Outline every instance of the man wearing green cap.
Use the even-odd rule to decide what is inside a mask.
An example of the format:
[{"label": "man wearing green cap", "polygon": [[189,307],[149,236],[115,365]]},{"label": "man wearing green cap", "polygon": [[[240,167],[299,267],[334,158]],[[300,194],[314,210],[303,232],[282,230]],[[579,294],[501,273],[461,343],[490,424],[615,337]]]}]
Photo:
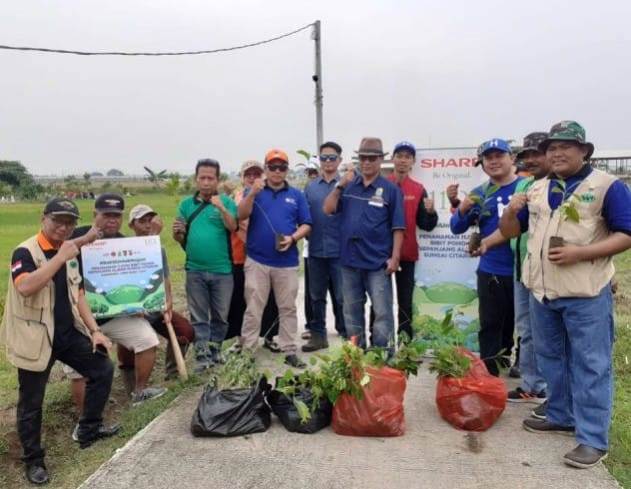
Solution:
[{"label": "man wearing green cap", "polygon": [[500,225],[503,236],[516,237],[528,230],[527,254],[522,267],[522,282],[531,292],[530,307],[537,362],[547,384],[548,402],[544,419],[525,419],[523,424],[524,429],[536,433],[575,433],[578,446],[564,456],[564,463],[579,468],[592,467],[607,456],[608,434],[612,412],[613,382],[612,354],[614,333],[611,281],[614,274],[613,256],[631,247],[631,192],[621,181],[606,173],[593,168],[587,163],[594,150],[593,144],[586,142],[584,129],[575,121],[564,121],[552,126],[548,136],[539,146],[551,164],[551,175],[535,182],[525,194],[514,195]]}]

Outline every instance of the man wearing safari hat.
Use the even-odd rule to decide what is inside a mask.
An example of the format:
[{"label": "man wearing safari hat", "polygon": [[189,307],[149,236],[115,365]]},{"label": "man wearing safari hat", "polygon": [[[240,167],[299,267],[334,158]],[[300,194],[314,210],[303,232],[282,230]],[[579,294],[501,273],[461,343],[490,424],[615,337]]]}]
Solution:
[{"label": "man wearing safari hat", "polygon": [[296,355],[297,316],[296,303],[298,288],[298,254],[297,243],[310,232],[312,222],[306,199],[301,191],[290,186],[286,180],[289,164],[288,154],[279,149],[271,149],[265,156],[265,180],[258,178],[252,185],[238,205],[238,220],[249,219],[246,244],[247,256],[244,267],[245,273],[245,297],[247,306],[244,317],[241,338],[241,347],[253,351],[257,346],[263,312],[271,290],[274,294],[279,312],[279,330],[278,343],[285,356],[285,363],[293,367],[302,368],[306,366]]},{"label": "man wearing safari hat", "polygon": [[385,155],[381,140],[373,137],[362,138],[358,152],[361,175],[356,176],[353,169],[349,169],[324,201],[323,209],[326,214],[341,213],[341,256],[344,311],[346,331],[349,336],[357,336],[361,347],[366,348],[364,307],[367,293],[371,300],[375,317],[372,334],[372,346],[385,347],[392,351],[394,347],[394,326],[392,280],[391,275],[399,269],[400,255],[405,225],[402,193],[397,186],[380,175],[381,164]]},{"label": "man wearing safari hat", "polygon": [[7,358],[18,370],[19,395],[17,409],[17,430],[23,449],[22,459],[26,466],[26,477],[33,484],[43,484],[49,481],[41,442],[42,405],[50,370],[57,359],[74,368],[88,379],[86,392],[77,434],[80,447],[86,448],[99,438],[111,436],[118,431],[118,427],[107,428],[103,426],[103,411],[111,389],[113,370],[107,351],[111,345],[110,340],[104,336],[94,320],[82,288],[77,257],[80,247],[96,239],[98,232],[95,227],[80,239],[69,240],[79,217],[79,210],[73,202],[64,198],[54,198],[47,203],[44,209],[39,233],[20,244],[12,253],[11,270],[1,330],[1,338],[6,347]]},{"label": "man wearing safari hat", "polygon": [[536,433],[556,433],[575,434],[578,446],[563,457],[565,464],[581,468],[592,467],[607,456],[609,428],[612,414],[613,380],[612,352],[614,337],[613,306],[611,283],[614,273],[613,256],[631,247],[631,193],[624,183],[609,174],[592,168],[588,161],[594,150],[593,144],[586,141],[584,128],[575,121],[564,121],[554,125],[539,147],[551,164],[551,175],[535,182],[525,194],[514,195],[501,223],[501,231],[505,236],[516,237],[528,231],[527,255],[522,266],[522,282],[531,292],[530,307],[537,361],[548,387],[548,403],[544,419],[525,419],[523,425],[524,429]]}]

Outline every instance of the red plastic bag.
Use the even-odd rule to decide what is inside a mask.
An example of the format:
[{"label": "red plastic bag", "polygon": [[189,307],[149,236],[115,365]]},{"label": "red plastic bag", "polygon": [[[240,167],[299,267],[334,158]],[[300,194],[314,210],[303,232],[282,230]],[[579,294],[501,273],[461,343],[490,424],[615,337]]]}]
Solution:
[{"label": "red plastic bag", "polygon": [[505,408],[507,397],[507,389],[503,380],[489,374],[484,362],[469,351],[463,348],[460,352],[472,359],[471,368],[465,377],[461,378],[445,377],[439,377],[436,392],[436,401],[440,415],[454,427],[469,431],[484,431],[491,427],[503,412]]},{"label": "red plastic bag", "polygon": [[372,379],[364,388],[364,396],[362,400],[358,400],[350,395],[345,393],[338,398],[333,408],[332,425],[334,432],[341,435],[356,436],[373,436],[386,437],[403,435],[405,430],[405,423],[403,405],[406,382],[406,377],[401,371],[388,367],[377,368],[367,367],[366,371]]}]

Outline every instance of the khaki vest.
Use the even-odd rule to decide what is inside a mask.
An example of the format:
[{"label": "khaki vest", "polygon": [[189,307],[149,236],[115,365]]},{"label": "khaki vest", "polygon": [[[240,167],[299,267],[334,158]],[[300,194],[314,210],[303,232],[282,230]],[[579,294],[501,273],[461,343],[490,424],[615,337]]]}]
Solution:
[{"label": "khaki vest", "polygon": [[522,267],[522,280],[525,286],[530,289],[538,300],[571,297],[593,297],[599,294],[602,289],[613,277],[614,269],[612,256],[588,261],[584,261],[571,265],[555,265],[548,260],[549,240],[550,236],[561,236],[566,243],[582,246],[601,241],[609,235],[609,230],[602,215],[602,207],[607,190],[616,179],[604,172],[594,169],[576,188],[573,193],[582,200],[576,204],[580,219],[578,223],[563,219],[558,207],[554,212],[549,206],[548,195],[551,180],[546,178],[535,182],[528,191],[529,224],[527,254]]},{"label": "khaki vest", "polygon": [[[16,289],[10,276],[9,279],[4,314],[0,328],[0,341],[6,345],[7,358],[15,367],[32,371],[44,371],[50,361],[54,334],[54,320],[55,288],[54,281],[50,280],[47,285],[38,292],[28,297],[24,297]],[[80,317],[77,305],[79,294],[79,286],[82,280],[79,270],[77,258],[66,262],[67,279],[69,298],[74,318],[73,322],[75,327],[82,333],[89,337],[89,331]],[[29,250],[38,269],[48,261],[38,243],[37,236],[33,236],[18,246]]]}]

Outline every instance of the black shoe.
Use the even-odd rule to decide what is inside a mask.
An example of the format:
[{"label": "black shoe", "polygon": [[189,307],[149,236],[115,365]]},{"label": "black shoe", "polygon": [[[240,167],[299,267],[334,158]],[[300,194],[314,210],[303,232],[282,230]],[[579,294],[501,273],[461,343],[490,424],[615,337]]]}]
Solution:
[{"label": "black shoe", "polygon": [[608,453],[606,450],[602,450],[587,446],[588,445],[579,444],[576,448],[564,455],[563,460],[565,464],[579,468],[589,468],[594,466],[607,457]]},{"label": "black shoe", "polygon": [[274,353],[278,353],[282,350],[281,349],[276,342],[272,339],[265,338],[264,341],[263,347],[269,350]]},{"label": "black shoe", "polygon": [[567,427],[553,424],[548,422],[548,421],[530,418],[523,420],[522,426],[526,430],[535,433],[543,433],[562,434],[568,436],[573,436],[575,432],[574,427]]},{"label": "black shoe", "polygon": [[306,340],[310,339],[312,334],[310,330],[305,330],[301,335],[301,339]]},{"label": "black shoe", "polygon": [[121,427],[118,423],[108,427],[102,424],[101,423],[95,431],[86,433],[79,429],[78,434],[78,440],[80,448],[83,449],[87,448],[100,439],[107,438],[111,437],[115,435],[120,431]]},{"label": "black shoe", "polygon": [[508,376],[511,378],[521,378],[521,374],[520,369],[517,365],[514,365],[510,368]]},{"label": "black shoe", "polygon": [[49,476],[46,467],[42,464],[36,465],[35,463],[31,465],[27,465],[25,471],[26,477],[29,482],[33,484],[40,485],[45,484],[49,482]]},{"label": "black shoe", "polygon": [[548,402],[547,400],[539,406],[533,410],[531,412],[531,416],[534,418],[542,420],[546,420],[546,411]]},{"label": "black shoe", "polygon": [[295,368],[302,369],[306,368],[307,365],[302,361],[294,354],[289,354],[291,355],[286,355],[285,358],[284,363],[290,366]]},{"label": "black shoe", "polygon": [[317,351],[323,349],[327,349],[329,346],[326,336],[320,334],[312,333],[311,337],[307,343],[302,346],[302,352],[312,352]]}]

